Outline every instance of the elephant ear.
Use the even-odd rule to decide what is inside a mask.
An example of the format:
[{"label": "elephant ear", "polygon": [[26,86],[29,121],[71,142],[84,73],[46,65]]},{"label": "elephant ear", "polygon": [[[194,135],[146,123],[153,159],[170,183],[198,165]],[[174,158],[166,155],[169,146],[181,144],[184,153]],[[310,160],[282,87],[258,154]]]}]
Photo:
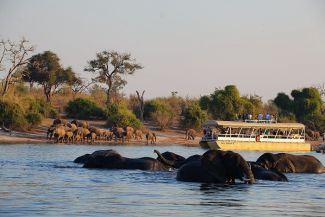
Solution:
[{"label": "elephant ear", "polygon": [[282,158],[277,161],[276,161],[274,165],[274,169],[275,169],[281,172],[288,173],[295,173],[295,168],[293,164],[290,160],[285,158]]}]

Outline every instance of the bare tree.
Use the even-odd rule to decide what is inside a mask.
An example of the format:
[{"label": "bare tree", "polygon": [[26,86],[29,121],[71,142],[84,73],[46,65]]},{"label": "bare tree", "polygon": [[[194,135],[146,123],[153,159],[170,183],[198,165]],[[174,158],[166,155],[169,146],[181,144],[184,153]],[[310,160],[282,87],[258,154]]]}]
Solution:
[{"label": "bare tree", "polygon": [[[4,66],[8,65],[9,66],[9,70],[8,70],[3,82],[4,82],[2,89],[2,96],[4,96],[8,91],[10,85],[14,83],[13,80],[13,75],[18,68],[23,66],[23,65],[27,64],[29,59],[27,58],[29,54],[30,53],[34,51],[34,46],[29,45],[29,41],[24,38],[22,38],[18,43],[10,40],[4,41],[3,39],[0,43],[1,52],[0,61],[0,71],[6,71],[6,67]],[[8,62],[7,64],[3,64],[6,59]]]},{"label": "bare tree", "polygon": [[139,105],[139,114],[140,112],[139,117],[142,122],[144,119],[144,96],[143,98],[145,91],[144,89],[141,95],[141,97],[138,91],[136,91],[138,99]]},{"label": "bare tree", "polygon": [[315,84],[315,88],[317,88],[323,100],[325,100],[325,81],[324,83],[316,85]]},{"label": "bare tree", "polygon": [[87,90],[89,87],[90,86],[95,83],[95,81],[85,82],[80,78],[76,77],[74,82],[72,86],[71,85],[71,89],[73,93],[73,98],[75,98],[78,93],[81,93]]}]

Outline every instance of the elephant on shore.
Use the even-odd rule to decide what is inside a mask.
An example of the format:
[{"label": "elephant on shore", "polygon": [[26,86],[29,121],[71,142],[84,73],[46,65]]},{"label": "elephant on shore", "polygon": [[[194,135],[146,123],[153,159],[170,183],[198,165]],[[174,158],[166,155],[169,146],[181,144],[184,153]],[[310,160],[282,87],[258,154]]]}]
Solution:
[{"label": "elephant on shore", "polygon": [[235,183],[235,179],[239,179],[247,183],[251,184],[255,182],[255,179],[249,165],[242,156],[237,153],[231,151],[213,150],[209,150],[203,154],[199,160],[194,160],[189,162],[180,167],[177,174],[177,180],[184,181],[202,182],[223,183]]},{"label": "elephant on shore", "polygon": [[147,143],[148,145],[150,140],[150,144],[154,144],[156,143],[157,139],[156,134],[153,132],[147,132],[146,135],[146,145]]},{"label": "elephant on shore", "polygon": [[255,179],[260,180],[278,181],[288,181],[287,177],[282,173],[276,170],[270,170],[266,169],[260,165],[255,162],[247,162],[249,163]]},{"label": "elephant on shore", "polygon": [[100,150],[88,155],[84,155],[79,157],[74,161],[77,162],[84,163],[83,168],[91,168],[114,169],[125,169],[132,170],[137,169],[141,170],[162,171],[168,171],[172,168],[164,164],[157,160],[153,158],[148,157],[138,158],[130,158],[124,157],[114,150]]},{"label": "elephant on shore", "polygon": [[279,172],[288,173],[324,173],[325,169],[323,165],[318,159],[313,156],[307,155],[296,155],[285,153],[271,154],[273,153],[265,153],[259,157],[256,162],[257,163],[263,167],[267,169],[275,169],[279,171]]},{"label": "elephant on shore", "polygon": [[193,129],[188,129],[187,131],[186,129],[186,133],[185,137],[186,135],[185,139],[190,140],[194,140],[196,136],[196,131]]}]

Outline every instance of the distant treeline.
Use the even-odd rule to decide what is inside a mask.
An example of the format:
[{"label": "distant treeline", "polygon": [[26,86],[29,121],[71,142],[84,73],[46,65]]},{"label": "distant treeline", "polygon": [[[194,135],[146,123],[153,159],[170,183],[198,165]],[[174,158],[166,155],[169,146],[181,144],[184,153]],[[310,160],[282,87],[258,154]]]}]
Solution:
[{"label": "distant treeline", "polygon": [[174,90],[170,96],[151,99],[146,99],[144,91],[125,96],[122,91],[127,82],[123,74],[132,74],[143,68],[130,54],[113,51],[103,51],[96,54],[95,58],[85,63],[85,73],[91,73],[92,78],[87,80],[77,75],[71,67],[62,68],[59,57],[51,51],[47,51],[28,57],[33,51],[33,46],[28,45],[28,41],[23,39],[18,42],[0,40],[0,70],[6,74],[0,85],[1,94],[0,101],[0,123],[8,128],[25,130],[39,125],[44,117],[56,118],[64,116],[68,118],[107,120],[107,126],[131,126],[137,128],[141,128],[144,121],[150,121],[156,124],[162,130],[172,126],[178,126],[186,129],[191,128],[200,129],[203,122],[208,119],[229,120],[237,120],[248,115],[257,118],[258,114],[269,114],[276,118],[278,122],[301,122],[307,125],[311,130],[325,132],[325,126],[324,103],[321,97],[324,93],[324,85],[318,88],[310,87],[294,90],[289,95],[279,92],[275,99],[264,103],[259,95],[241,95],[237,87],[233,85],[229,85],[222,88],[215,89],[211,94],[197,98],[185,98],[178,96]]}]

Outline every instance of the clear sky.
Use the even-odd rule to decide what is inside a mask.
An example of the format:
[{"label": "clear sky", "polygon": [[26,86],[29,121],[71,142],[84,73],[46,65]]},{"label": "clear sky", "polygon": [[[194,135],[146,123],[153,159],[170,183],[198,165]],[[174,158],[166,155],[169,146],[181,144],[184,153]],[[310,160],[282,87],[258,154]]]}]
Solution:
[{"label": "clear sky", "polygon": [[70,66],[83,77],[90,77],[83,70],[89,60],[95,58],[95,53],[104,50],[115,50],[121,52],[130,52],[145,68],[127,77],[128,83],[123,91],[128,94],[146,90],[145,97],[168,96],[175,90],[182,96],[194,97],[212,93],[215,88],[231,84],[237,85],[242,94],[257,94],[263,97],[264,101],[274,98],[278,92],[283,91],[288,93],[293,89],[317,84],[325,82],[325,1],[305,0],[278,0],[268,1],[260,0],[232,1],[228,0],[220,1],[160,0],[162,1],[146,0],[86,1],[80,0],[0,0],[0,38],[18,40],[25,35],[36,47],[36,53],[51,50],[57,53],[65,67]]}]

